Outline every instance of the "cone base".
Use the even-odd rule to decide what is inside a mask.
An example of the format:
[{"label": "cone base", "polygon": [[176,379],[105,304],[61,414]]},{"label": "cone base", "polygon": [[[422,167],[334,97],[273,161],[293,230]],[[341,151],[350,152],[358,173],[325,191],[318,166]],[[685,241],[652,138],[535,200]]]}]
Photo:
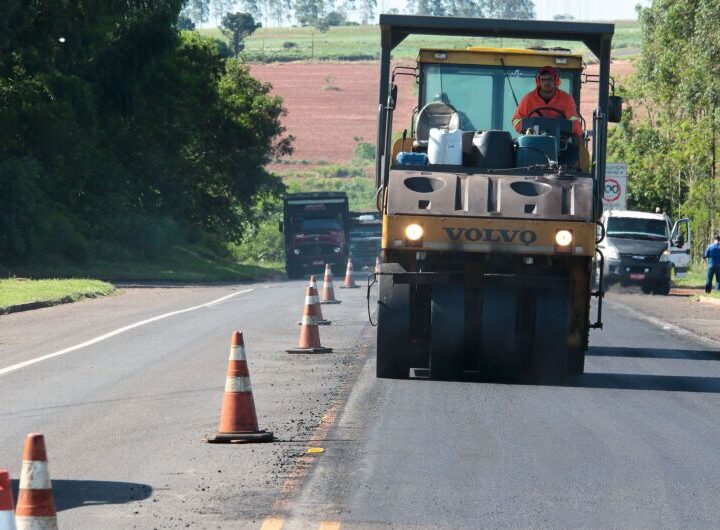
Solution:
[{"label": "cone base", "polygon": [[321,301],[320,303],[324,305],[329,304],[338,304],[342,303],[341,301],[337,300],[330,300],[328,301]]},{"label": "cone base", "polygon": [[264,431],[258,431],[256,432],[221,432],[208,434],[205,438],[206,443],[255,443],[268,442],[273,440],[274,436],[272,432]]},{"label": "cone base", "polygon": [[317,348],[299,348],[287,349],[286,352],[292,354],[315,354],[332,353],[332,348],[319,347]]},{"label": "cone base", "polygon": [[355,285],[349,286],[341,285],[340,288],[343,289],[353,289],[361,287],[359,285]]},{"label": "cone base", "polygon": [[[332,322],[333,321],[325,320],[318,320],[317,323],[319,325],[330,325]],[[302,322],[298,322],[299,327],[301,324],[302,326]]]}]

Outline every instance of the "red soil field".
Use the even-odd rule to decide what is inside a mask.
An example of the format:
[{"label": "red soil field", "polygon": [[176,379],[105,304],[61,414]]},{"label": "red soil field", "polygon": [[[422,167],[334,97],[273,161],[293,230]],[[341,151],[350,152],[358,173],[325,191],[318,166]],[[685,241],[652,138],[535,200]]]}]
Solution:
[{"label": "red soil field", "polygon": [[[251,64],[251,74],[261,81],[272,83],[274,94],[282,96],[287,113],[283,120],[288,133],[295,137],[293,159],[309,161],[346,162],[353,158],[356,136],[366,142],[375,143],[377,130],[379,62],[313,63],[298,63]],[[408,76],[398,76],[399,98],[395,115],[394,130],[399,131],[409,127],[409,116],[417,101],[417,96],[413,89],[413,78]],[[597,84],[586,84],[583,89],[581,112],[589,124],[597,96]],[[614,61],[611,72],[618,79],[633,71],[633,65],[628,61]],[[597,73],[597,65],[589,65],[587,73]]]}]

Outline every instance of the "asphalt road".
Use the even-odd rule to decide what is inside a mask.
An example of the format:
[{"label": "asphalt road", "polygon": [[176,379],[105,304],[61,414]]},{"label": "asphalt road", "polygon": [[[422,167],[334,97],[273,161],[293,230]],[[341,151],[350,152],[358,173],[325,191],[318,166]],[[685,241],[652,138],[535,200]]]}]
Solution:
[{"label": "asphalt road", "polygon": [[[623,528],[718,527],[720,512],[720,346],[647,321],[610,299],[605,316],[606,330],[592,333],[585,375],[566,387],[376,380],[372,329],[367,323],[364,289],[336,291],[343,304],[322,307],[334,324],[320,329],[323,345],[335,348],[333,354],[292,356],[283,351],[296,343],[304,288],[302,281],[265,285],[129,289],[121,296],[0,317],[0,463],[17,479],[24,435],[33,431],[45,432],[61,528],[338,528],[619,527]],[[200,441],[217,426],[230,334],[236,328],[244,332],[260,427],[273,431],[279,441],[260,445],[216,446]],[[19,364],[109,334],[105,339],[28,366]],[[161,315],[169,316],[124,330],[133,324]],[[202,304],[233,295],[209,306]]]}]

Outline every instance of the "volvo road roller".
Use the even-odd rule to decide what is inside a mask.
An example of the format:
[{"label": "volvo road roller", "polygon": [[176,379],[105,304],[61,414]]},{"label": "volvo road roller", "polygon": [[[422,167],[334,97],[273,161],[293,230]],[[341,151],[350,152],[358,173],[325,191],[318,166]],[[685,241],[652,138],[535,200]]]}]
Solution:
[{"label": "volvo road roller", "polygon": [[[613,24],[553,22],[393,15],[380,15],[381,55],[376,171],[377,203],[383,216],[382,265],[374,276],[379,284],[377,323],[377,376],[384,378],[425,378],[447,380],[558,381],[583,372],[589,329],[602,327],[602,288],[593,290],[590,279],[594,260],[603,261],[595,245],[603,234],[598,222],[602,212],[608,122],[618,122],[621,114],[621,99],[611,94],[610,51]],[[584,72],[583,56],[560,47],[508,48],[419,49],[416,66],[391,66],[391,51],[407,37],[414,34],[429,35],[534,39],[543,42],[571,41],[585,46],[600,64],[596,75]],[[578,116],[567,116],[567,110],[541,106],[519,119],[513,120],[520,98],[536,88],[536,75],[544,66],[556,74],[557,86],[573,98],[579,110],[582,85],[597,83],[598,100],[588,124]],[[410,116],[400,116],[396,121],[408,119],[409,128],[392,135],[400,75],[409,75],[417,86],[417,106]],[[598,305],[591,322],[591,300]]]}]

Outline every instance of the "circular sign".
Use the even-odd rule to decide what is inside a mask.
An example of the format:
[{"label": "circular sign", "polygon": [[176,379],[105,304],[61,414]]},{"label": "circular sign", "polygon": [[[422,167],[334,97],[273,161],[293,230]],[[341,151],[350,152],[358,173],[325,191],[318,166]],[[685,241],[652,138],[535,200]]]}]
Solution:
[{"label": "circular sign", "polygon": [[606,202],[613,202],[619,198],[621,194],[622,190],[621,185],[617,179],[611,178],[606,178],[605,183],[603,201]]}]

